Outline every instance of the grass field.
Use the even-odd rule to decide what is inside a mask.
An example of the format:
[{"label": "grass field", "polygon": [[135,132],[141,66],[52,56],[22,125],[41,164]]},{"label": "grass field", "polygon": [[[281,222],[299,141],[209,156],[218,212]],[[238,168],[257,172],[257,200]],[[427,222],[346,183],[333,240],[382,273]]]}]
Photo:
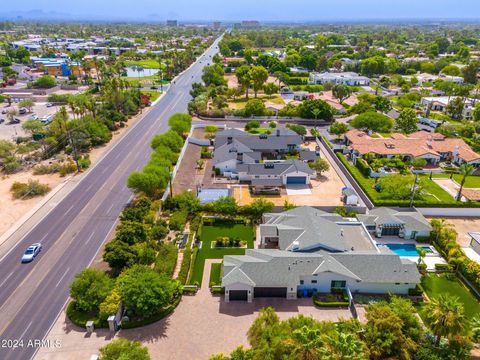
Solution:
[{"label": "grass field", "polygon": [[157,60],[151,59],[146,59],[146,60],[126,61],[125,64],[127,66],[140,66],[144,68],[158,69],[162,68],[161,67]]},{"label": "grass field", "polygon": [[210,285],[216,286],[217,285],[221,285],[221,277],[222,267],[222,263],[213,263],[211,266],[210,276],[209,281]]},{"label": "grass field", "polygon": [[[458,297],[460,302],[464,305],[465,316],[470,319],[474,316],[480,314],[480,303],[473,293],[458,279],[450,280],[445,275],[429,274],[422,277],[422,285],[426,293],[430,299],[436,298],[441,294],[447,294],[453,296]],[[425,309],[420,307],[419,315],[423,316]]]},{"label": "grass field", "polygon": [[[390,200],[381,197],[381,194],[374,189],[375,181],[374,179],[365,177],[356,166],[350,164],[342,154],[338,154],[340,159],[359,184],[364,190],[372,201],[377,205],[382,206],[408,206],[410,202],[409,200]],[[458,206],[458,205],[454,198],[437,184],[434,181],[430,180],[428,175],[420,175],[420,183],[424,190],[424,194],[422,198],[414,201],[414,205],[421,206],[453,204],[453,205]],[[414,175],[405,175],[410,179],[413,186],[414,179]]]},{"label": "grass field", "polygon": [[[466,188],[480,188],[480,176],[471,176],[467,177],[464,186]],[[460,174],[453,174],[453,179],[459,184],[461,183],[462,179],[462,175]],[[435,178],[450,178],[450,174],[433,174],[432,177]]]},{"label": "grass field", "polygon": [[160,91],[152,90],[141,90],[141,93],[144,94],[148,95],[150,96],[150,100],[153,102],[159,98],[162,93]]},{"label": "grass field", "polygon": [[223,222],[217,222],[213,225],[206,225],[202,226],[200,234],[200,239],[202,243],[202,247],[198,251],[192,271],[192,275],[189,282],[192,284],[196,282],[201,286],[202,279],[204,268],[205,259],[216,259],[223,258],[224,255],[242,255],[246,252],[244,248],[211,248],[211,242],[216,240],[219,237],[229,237],[234,238],[238,237],[239,239],[247,242],[247,248],[253,248],[254,234],[253,227],[249,225],[225,223]]}]

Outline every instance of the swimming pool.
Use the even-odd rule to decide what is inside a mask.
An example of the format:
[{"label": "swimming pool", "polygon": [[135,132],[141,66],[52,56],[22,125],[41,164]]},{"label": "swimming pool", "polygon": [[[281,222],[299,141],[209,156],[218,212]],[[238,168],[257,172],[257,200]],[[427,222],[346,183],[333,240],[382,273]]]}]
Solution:
[{"label": "swimming pool", "polygon": [[[400,256],[405,257],[415,257],[419,256],[419,254],[417,250],[417,246],[414,244],[385,244],[380,246],[385,246],[387,247],[392,251]],[[432,251],[430,247],[426,246],[420,246],[419,248],[426,251],[428,253],[432,253]]]}]

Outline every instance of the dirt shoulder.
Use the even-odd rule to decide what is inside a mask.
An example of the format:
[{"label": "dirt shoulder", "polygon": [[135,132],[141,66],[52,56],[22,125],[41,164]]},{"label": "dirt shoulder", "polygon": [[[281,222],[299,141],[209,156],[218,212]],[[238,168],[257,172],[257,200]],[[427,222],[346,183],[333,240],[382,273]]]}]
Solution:
[{"label": "dirt shoulder", "polygon": [[[30,169],[9,175],[0,177],[0,197],[1,201],[0,212],[0,237],[13,226],[20,219],[40,203],[48,194],[42,197],[37,197],[26,200],[17,200],[13,198],[10,192],[11,185],[15,182],[25,182],[29,179],[37,180],[43,184],[48,184],[53,191],[58,186],[62,185],[63,182],[68,181],[72,177],[61,177],[57,174],[45,175],[33,175],[32,170]],[[112,134],[112,139],[108,144],[92,149],[89,155],[92,163],[91,166],[95,165],[102,157],[127,131],[131,127],[143,116],[151,109],[149,108],[143,110],[142,114],[138,114],[130,119],[126,127],[120,129],[116,132]]]}]

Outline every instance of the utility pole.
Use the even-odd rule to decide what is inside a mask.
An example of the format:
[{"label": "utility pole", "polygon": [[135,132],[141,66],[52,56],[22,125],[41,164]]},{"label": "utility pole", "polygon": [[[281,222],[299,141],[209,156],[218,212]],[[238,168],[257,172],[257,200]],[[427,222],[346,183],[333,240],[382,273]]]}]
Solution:
[{"label": "utility pole", "polygon": [[414,207],[413,206],[414,199],[416,187],[419,181],[419,179],[418,174],[415,174],[415,180],[412,189],[411,199],[410,204],[410,208]]}]

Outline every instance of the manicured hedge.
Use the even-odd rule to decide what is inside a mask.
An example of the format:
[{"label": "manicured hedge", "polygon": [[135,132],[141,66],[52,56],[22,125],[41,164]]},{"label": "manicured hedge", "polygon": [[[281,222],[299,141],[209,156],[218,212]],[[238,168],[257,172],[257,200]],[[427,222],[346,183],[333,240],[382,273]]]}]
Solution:
[{"label": "manicured hedge", "polygon": [[347,307],[349,306],[349,302],[323,302],[314,298],[313,301],[316,306],[321,307]]},{"label": "manicured hedge", "polygon": [[451,265],[449,264],[437,263],[436,262],[435,267],[436,270],[451,271],[453,270]]},{"label": "manicured hedge", "polygon": [[88,314],[82,311],[78,311],[76,308],[75,302],[71,301],[68,305],[66,311],[67,316],[71,322],[80,327],[85,328],[87,321],[93,321],[95,328],[104,328],[108,326],[105,324],[98,318],[98,315]]},{"label": "manicured hedge", "polygon": [[210,288],[211,293],[214,294],[224,294],[225,292],[225,288],[221,287],[214,287]]},{"label": "manicured hedge", "polygon": [[183,287],[182,289],[182,293],[185,294],[196,294],[196,293],[198,290],[198,288],[196,287]]},{"label": "manicured hedge", "polygon": [[178,296],[171,305],[163,309],[157,314],[149,318],[135,321],[122,321],[121,327],[124,329],[128,329],[140,327],[148,325],[158,321],[164,318],[168,315],[171,314],[181,301],[181,296]]},{"label": "manicured hedge", "polygon": [[364,176],[368,177],[370,174],[371,170],[369,166],[364,159],[358,158],[357,158],[356,162],[356,166]]}]

